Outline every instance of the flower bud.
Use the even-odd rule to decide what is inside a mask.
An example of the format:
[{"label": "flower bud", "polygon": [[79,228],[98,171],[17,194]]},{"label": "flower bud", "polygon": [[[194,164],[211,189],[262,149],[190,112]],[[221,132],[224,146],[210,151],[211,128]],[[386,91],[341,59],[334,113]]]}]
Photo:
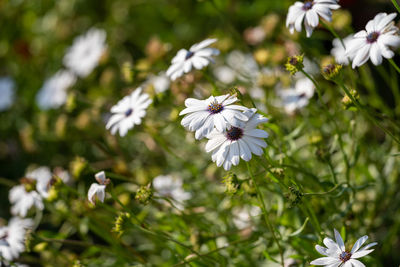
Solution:
[{"label": "flower bud", "polygon": [[232,195],[236,194],[240,185],[236,175],[235,174],[230,172],[223,178],[223,182],[225,185],[225,193],[229,194],[227,195]]},{"label": "flower bud", "polygon": [[135,199],[141,203],[142,204],[147,205],[150,201],[151,200],[153,195],[153,191],[150,187],[150,184],[146,185],[148,186],[141,186],[137,191],[135,197]]},{"label": "flower bud", "polygon": [[293,75],[304,68],[303,61],[304,56],[302,55],[296,55],[298,56],[293,56],[289,57],[286,64],[285,65],[287,71],[288,71]]},{"label": "flower bud", "polygon": [[[341,101],[345,109],[348,109],[355,106],[353,102],[350,97],[346,94],[342,99]],[[353,89],[350,89],[349,91],[352,96],[356,99],[359,99],[359,95],[357,91]]]},{"label": "flower bud", "polygon": [[328,64],[322,68],[322,74],[324,78],[328,80],[332,80],[336,78],[339,74],[341,69],[342,69],[342,65],[336,64]]}]

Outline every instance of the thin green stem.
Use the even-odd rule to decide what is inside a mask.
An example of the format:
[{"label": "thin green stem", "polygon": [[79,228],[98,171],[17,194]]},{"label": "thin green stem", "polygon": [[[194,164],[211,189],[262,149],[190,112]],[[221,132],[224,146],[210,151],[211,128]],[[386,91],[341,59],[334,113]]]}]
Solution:
[{"label": "thin green stem", "polygon": [[204,77],[208,80],[208,82],[212,85],[213,89],[212,93],[215,95],[220,94],[219,88],[218,87],[214,81],[208,74],[204,68],[203,73]]},{"label": "thin green stem", "polygon": [[344,48],[345,48],[345,45],[342,39],[336,32],[333,28],[333,27],[326,23],[322,20],[320,20],[320,23],[332,33],[332,36],[333,34],[335,38],[339,39]]},{"label": "thin green stem", "polygon": [[334,185],[335,184],[339,183],[338,182],[336,174],[334,170],[334,168],[329,158],[327,161],[327,163],[328,165],[332,175]]},{"label": "thin green stem", "polygon": [[395,7],[400,14],[400,7],[396,0],[392,0],[392,2]]},{"label": "thin green stem", "polygon": [[395,63],[393,59],[389,59],[390,64],[394,67],[396,71],[400,74],[400,67]]},{"label": "thin green stem", "polygon": [[338,136],[339,145],[341,152],[343,156],[343,159],[345,163],[346,169],[345,173],[347,182],[349,183],[350,179],[350,162],[346,153],[345,152],[344,147],[344,143],[339,130],[339,127],[335,119],[330,113],[330,112],[327,107],[322,101],[322,95],[321,90],[318,84],[308,73],[303,70],[300,71],[307,77],[307,78],[311,80],[315,87],[316,87],[319,99],[328,116],[330,120],[333,124],[335,128],[336,133]]},{"label": "thin green stem", "polygon": [[246,162],[247,168],[255,188],[257,193],[258,200],[259,200],[265,222],[271,233],[273,237],[273,238],[277,245],[280,253],[281,261],[282,266],[284,266],[284,259],[283,250],[277,238],[274,230],[270,221],[269,220],[266,208],[264,201],[264,197],[262,192],[259,188],[248,162]]}]

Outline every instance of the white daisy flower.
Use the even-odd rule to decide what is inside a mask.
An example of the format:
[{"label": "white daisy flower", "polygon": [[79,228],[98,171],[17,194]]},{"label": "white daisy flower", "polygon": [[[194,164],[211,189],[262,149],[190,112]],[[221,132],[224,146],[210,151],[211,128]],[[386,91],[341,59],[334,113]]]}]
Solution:
[{"label": "white daisy flower", "polygon": [[95,174],[95,179],[96,179],[98,183],[92,183],[88,191],[88,199],[94,206],[95,204],[96,199],[101,202],[104,203],[106,185],[107,186],[110,182],[110,180],[106,178],[105,172],[103,171],[102,171]]},{"label": "white daisy flower", "polygon": [[249,110],[245,107],[232,104],[238,101],[237,97],[228,94],[220,96],[211,96],[205,100],[200,100],[192,98],[185,99],[185,109],[181,111],[179,115],[187,115],[182,119],[181,124],[190,131],[195,131],[195,138],[200,139],[210,134],[214,127],[220,132],[223,132],[230,125],[237,126],[240,121],[247,121],[249,118],[240,111]]},{"label": "white daisy flower", "polygon": [[142,119],[146,114],[146,110],[148,106],[153,102],[146,93],[141,94],[143,88],[139,87],[129,95],[120,100],[120,101],[110,109],[112,114],[107,123],[106,128],[111,130],[111,134],[115,134],[118,130],[121,137],[126,135],[129,129],[133,128],[135,124],[136,125],[141,124]]},{"label": "white daisy flower", "polygon": [[182,179],[175,177],[170,176],[172,175],[159,175],[153,179],[152,184],[155,190],[155,195],[158,196],[171,198],[174,203],[179,209],[183,209],[182,201],[183,202],[191,198],[191,193],[184,191],[183,187],[183,183]]},{"label": "white daisy flower", "polygon": [[14,80],[8,77],[2,77],[4,78],[0,78],[0,112],[6,110],[11,107],[14,101],[15,93],[14,88],[15,84]]},{"label": "white daisy flower", "polygon": [[332,21],[332,9],[336,9],[340,8],[337,0],[318,0],[310,1],[312,0],[307,0],[303,2],[296,1],[289,9],[286,21],[286,25],[289,29],[289,31],[293,34],[295,29],[297,32],[301,32],[302,28],[302,24],[303,20],[307,35],[307,37],[310,37],[315,27],[317,27],[319,23],[319,16],[328,21]]},{"label": "white daisy flower", "polygon": [[185,73],[190,72],[193,67],[196,69],[201,69],[208,65],[211,62],[215,62],[212,58],[213,55],[219,55],[219,50],[212,48],[206,47],[217,41],[217,39],[207,39],[197,44],[194,44],[189,50],[183,49],[179,50],[176,56],[172,59],[171,64],[166,73],[172,80],[174,80],[180,77]]},{"label": "white daisy flower", "polygon": [[22,217],[26,216],[28,212],[33,206],[42,211],[44,207],[43,198],[47,198],[49,195],[50,184],[52,177],[52,173],[48,167],[40,167],[26,173],[25,177],[22,179],[22,184],[14,187],[10,189],[9,194],[9,200],[12,205],[11,210],[12,215],[18,215]]},{"label": "white daisy flower", "polygon": [[68,71],[64,70],[60,70],[54,75],[50,78],[46,80],[44,84],[36,96],[36,101],[40,109],[45,110],[58,108],[66,102],[67,98],[67,89],[76,83],[76,79],[75,75]]},{"label": "white daisy flower", "polygon": [[209,140],[206,145],[206,152],[212,152],[212,161],[216,163],[218,167],[223,166],[225,170],[229,170],[233,165],[235,166],[239,164],[240,158],[248,162],[252,157],[252,153],[259,156],[263,154],[263,150],[267,145],[263,138],[268,138],[268,133],[260,129],[255,128],[261,123],[267,122],[269,120],[256,112],[258,110],[254,109],[249,110],[244,113],[248,118],[248,121],[242,122],[236,126],[232,126],[224,132],[219,132],[215,130],[207,137]]},{"label": "white daisy flower", "polygon": [[225,84],[230,84],[234,82],[236,78],[236,72],[231,68],[227,66],[217,66],[213,71],[214,76],[220,81]]},{"label": "white daisy flower", "polygon": [[378,244],[375,242],[369,244],[361,248],[361,247],[365,242],[368,238],[366,235],[358,239],[350,251],[345,249],[344,241],[338,231],[335,228],[334,231],[336,242],[329,238],[324,238],[323,242],[327,248],[317,245],[315,247],[318,252],[326,257],[319,258],[314,260],[309,264],[314,265],[320,265],[332,267],[353,267],[351,266],[360,267],[365,267],[365,265],[357,259],[362,257],[370,253],[375,249],[368,249]]},{"label": "white daisy flower", "polygon": [[308,105],[309,101],[314,95],[315,87],[313,83],[307,78],[302,78],[297,80],[294,88],[286,89],[279,89],[278,94],[282,100],[282,104],[285,110],[288,114],[292,114],[296,111]]},{"label": "white daisy flower", "polygon": [[390,59],[395,55],[392,49],[397,49],[400,45],[400,40],[399,29],[395,26],[393,20],[397,15],[394,13],[389,14],[383,13],[379,13],[373,18],[375,19],[369,21],[366,26],[366,30],[363,30],[356,33],[346,48],[346,55],[353,59],[352,66],[353,68],[361,66],[370,59],[374,65],[380,65],[382,62],[382,57]]},{"label": "white daisy flower", "polygon": [[25,239],[26,231],[33,226],[33,221],[30,219],[22,219],[18,217],[12,217],[7,226],[0,227],[0,258],[1,258],[7,261],[11,261],[19,257],[20,253],[22,253],[25,249]]},{"label": "white daisy flower", "polygon": [[344,44],[344,47],[341,41],[337,38],[334,39],[332,43],[333,44],[333,48],[331,50],[331,54],[335,59],[336,63],[344,65],[348,65],[349,64],[349,60],[353,60],[348,56],[346,54],[346,49],[349,45],[351,40],[353,39],[353,35],[351,34],[342,40]]},{"label": "white daisy flower", "polygon": [[89,75],[98,64],[107,46],[105,42],[106,38],[106,32],[101,29],[93,28],[83,35],[79,36],[75,39],[73,44],[68,50],[66,54],[63,59],[63,64],[77,75],[81,77],[85,77]]}]

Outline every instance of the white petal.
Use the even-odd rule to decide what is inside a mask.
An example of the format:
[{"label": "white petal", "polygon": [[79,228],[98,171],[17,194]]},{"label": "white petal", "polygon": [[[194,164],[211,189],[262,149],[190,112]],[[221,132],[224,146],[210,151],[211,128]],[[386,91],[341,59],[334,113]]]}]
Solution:
[{"label": "white petal", "polygon": [[365,235],[363,236],[357,240],[355,244],[353,246],[351,252],[351,254],[353,254],[359,250],[360,248],[365,242],[368,238],[368,237],[369,236]]},{"label": "white petal", "polygon": [[350,259],[349,262],[351,262],[351,264],[355,267],[366,267],[363,263],[359,261],[354,259]]},{"label": "white petal", "polygon": [[334,228],[334,233],[336,242],[339,247],[341,251],[345,251],[345,247],[344,242],[339,232],[335,229]]},{"label": "white petal", "polygon": [[335,258],[329,257],[322,257],[320,258],[319,258],[309,263],[312,265],[328,265],[336,263],[339,261],[340,263],[340,260]]},{"label": "white petal", "polygon": [[307,12],[306,13],[306,20],[307,20],[309,25],[314,28],[318,26],[319,22],[318,16],[316,12],[312,9]]},{"label": "white petal", "polygon": [[378,44],[376,42],[371,45],[370,54],[370,56],[371,60],[374,65],[380,65],[382,62],[382,55],[379,48]]}]

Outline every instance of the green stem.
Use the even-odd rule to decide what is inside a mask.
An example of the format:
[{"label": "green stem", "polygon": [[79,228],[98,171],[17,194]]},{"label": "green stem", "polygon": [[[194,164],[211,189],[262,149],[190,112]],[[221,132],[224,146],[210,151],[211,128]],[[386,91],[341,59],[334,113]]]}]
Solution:
[{"label": "green stem", "polygon": [[335,128],[336,133],[338,136],[339,145],[341,152],[343,156],[343,159],[345,163],[346,169],[345,173],[347,182],[349,183],[350,179],[350,163],[347,155],[345,152],[344,147],[344,143],[339,130],[339,127],[335,119],[330,113],[328,109],[324,104],[322,100],[321,90],[317,82],[307,73],[303,70],[300,71],[306,76],[306,77],[312,81],[317,90],[318,96],[322,106],[325,108],[327,114],[330,120],[333,124]]},{"label": "green stem", "polygon": [[267,213],[266,207],[264,201],[264,197],[262,192],[259,188],[257,184],[249,164],[250,163],[246,162],[247,168],[257,193],[258,200],[259,200],[265,222],[271,233],[278,247],[280,253],[281,261],[282,266],[284,266],[284,260],[283,251],[278,239],[277,238],[274,230],[270,221],[269,220]]},{"label": "green stem", "polygon": [[384,127],[381,124],[376,118],[369,114],[369,113],[353,96],[342,82],[335,81],[345,92],[347,96],[351,99],[352,103],[363,113],[364,113],[367,118],[371,121],[378,127],[393,139],[396,143],[400,144],[400,140],[396,137],[395,137],[393,133],[392,133]]},{"label": "green stem", "polygon": [[399,66],[395,63],[393,59],[388,59],[390,63],[395,69],[400,75],[400,70]]},{"label": "green stem", "polygon": [[400,14],[400,7],[397,2],[396,0],[392,0],[392,2],[395,7]]},{"label": "green stem", "polygon": [[209,76],[205,69],[203,71],[204,78],[205,77],[212,86],[213,88],[212,94],[215,95],[219,95],[220,93],[220,92],[216,84],[213,79]]},{"label": "green stem", "polygon": [[333,34],[335,38],[339,39],[344,48],[345,48],[345,45],[342,39],[330,25],[326,23],[322,20],[320,20],[320,23],[332,33],[332,36]]}]

